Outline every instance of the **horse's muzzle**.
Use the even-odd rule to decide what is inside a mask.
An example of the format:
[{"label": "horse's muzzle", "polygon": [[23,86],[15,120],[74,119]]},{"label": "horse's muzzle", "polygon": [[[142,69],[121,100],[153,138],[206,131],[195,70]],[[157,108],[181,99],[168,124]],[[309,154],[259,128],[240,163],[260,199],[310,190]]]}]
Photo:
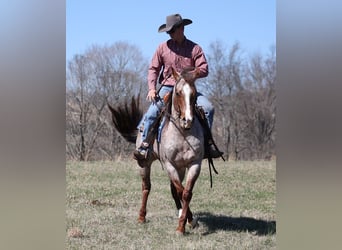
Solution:
[{"label": "horse's muzzle", "polygon": [[186,119],[184,118],[180,120],[180,124],[182,128],[187,130],[191,128],[192,127],[193,119]]}]

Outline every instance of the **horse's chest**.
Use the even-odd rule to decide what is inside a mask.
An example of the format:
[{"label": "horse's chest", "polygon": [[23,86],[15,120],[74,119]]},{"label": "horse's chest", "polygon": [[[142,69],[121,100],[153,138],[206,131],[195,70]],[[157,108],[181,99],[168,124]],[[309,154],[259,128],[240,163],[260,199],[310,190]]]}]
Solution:
[{"label": "horse's chest", "polygon": [[166,158],[175,160],[178,159],[183,159],[181,160],[188,159],[193,159],[197,157],[202,153],[201,144],[198,138],[191,136],[188,137],[182,140],[177,141],[176,139],[170,139],[166,142],[164,141],[163,149],[163,153]]},{"label": "horse's chest", "polygon": [[187,151],[195,148],[196,146],[197,145],[191,142],[194,141],[192,137],[189,141],[189,139],[185,141],[177,142],[176,140],[172,140],[172,139],[167,143],[165,144],[165,148],[169,151],[180,151],[182,152]]}]

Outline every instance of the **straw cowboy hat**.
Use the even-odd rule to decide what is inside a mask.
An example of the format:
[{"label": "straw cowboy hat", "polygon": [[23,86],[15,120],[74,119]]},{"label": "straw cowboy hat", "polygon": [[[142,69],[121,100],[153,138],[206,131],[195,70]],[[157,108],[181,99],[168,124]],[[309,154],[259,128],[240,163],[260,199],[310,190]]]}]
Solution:
[{"label": "straw cowboy hat", "polygon": [[182,24],[185,26],[186,25],[188,25],[192,23],[192,20],[188,19],[182,19],[181,15],[177,14],[175,14],[166,17],[166,24],[161,25],[158,30],[158,32],[167,32],[171,30],[172,28],[176,26],[176,27]]}]

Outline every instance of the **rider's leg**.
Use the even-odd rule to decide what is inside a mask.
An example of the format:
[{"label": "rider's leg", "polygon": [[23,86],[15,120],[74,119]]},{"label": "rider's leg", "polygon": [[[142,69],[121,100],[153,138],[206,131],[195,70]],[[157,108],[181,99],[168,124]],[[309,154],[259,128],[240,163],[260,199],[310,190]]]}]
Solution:
[{"label": "rider's leg", "polygon": [[208,126],[203,126],[206,136],[205,135],[206,142],[204,143],[208,144],[208,150],[206,150],[204,158],[207,158],[209,154],[212,158],[218,158],[220,157],[224,154],[215,148],[212,138],[210,135],[211,135],[211,130],[213,122],[214,112],[214,107],[210,101],[204,96],[200,93],[198,93],[197,98],[197,105],[199,106],[203,109]]},{"label": "rider's leg", "polygon": [[171,86],[164,86],[160,89],[159,94],[160,98],[150,105],[147,111],[143,117],[143,118],[139,124],[138,128],[141,132],[142,130],[141,139],[141,145],[136,149],[134,153],[134,157],[137,159],[145,159],[147,156],[149,148],[153,145],[153,141],[155,133],[158,120],[160,116],[161,109],[164,105],[163,98],[165,94],[173,90]]},{"label": "rider's leg", "polygon": [[200,93],[197,93],[197,105],[202,107],[204,111],[206,119],[208,123],[209,128],[211,129],[212,127],[214,115],[215,109],[214,111],[214,107],[210,101],[204,96]]}]

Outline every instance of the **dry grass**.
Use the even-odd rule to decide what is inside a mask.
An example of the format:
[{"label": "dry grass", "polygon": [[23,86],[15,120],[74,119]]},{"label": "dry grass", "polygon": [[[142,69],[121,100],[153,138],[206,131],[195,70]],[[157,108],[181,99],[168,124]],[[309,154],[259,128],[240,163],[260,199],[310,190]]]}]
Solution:
[{"label": "dry grass", "polygon": [[178,221],[175,206],[170,194],[168,177],[157,161],[153,166],[152,174],[152,188],[148,203],[147,224],[137,224],[137,218],[141,197],[141,182],[135,162],[130,162],[98,162],[90,163],[68,162],[66,167],[67,177],[66,216],[67,217],[66,242],[67,249],[275,249],[276,244],[275,201],[275,162],[227,162],[217,161],[215,165],[219,173],[213,176],[213,186],[211,190],[207,162],[203,162],[202,173],[195,186],[191,207],[194,215],[198,217],[200,226],[192,231],[189,227],[184,237],[177,237],[175,231]]}]

